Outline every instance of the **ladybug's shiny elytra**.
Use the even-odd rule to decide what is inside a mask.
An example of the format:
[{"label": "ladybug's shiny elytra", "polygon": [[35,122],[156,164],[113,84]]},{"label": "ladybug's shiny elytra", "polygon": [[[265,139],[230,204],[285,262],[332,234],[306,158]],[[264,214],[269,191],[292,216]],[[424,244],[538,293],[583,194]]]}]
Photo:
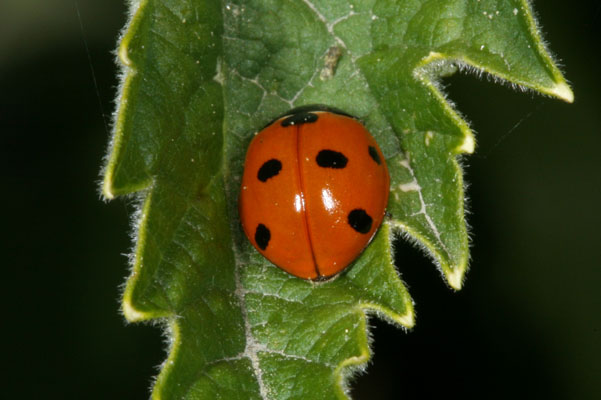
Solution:
[{"label": "ladybug's shiny elytra", "polygon": [[252,141],[247,152],[239,202],[239,211],[244,232],[257,250],[277,266],[295,276],[312,280],[324,280],[334,276],[351,264],[369,243],[383,220],[389,193],[389,176],[384,157],[375,140],[358,120],[346,114],[319,106],[298,108],[265,127]]}]

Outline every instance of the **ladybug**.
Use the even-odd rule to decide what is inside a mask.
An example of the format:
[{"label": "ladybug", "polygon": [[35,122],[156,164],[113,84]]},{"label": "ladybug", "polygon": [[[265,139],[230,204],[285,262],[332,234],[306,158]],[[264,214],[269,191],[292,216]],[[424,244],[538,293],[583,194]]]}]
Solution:
[{"label": "ladybug", "polygon": [[247,151],[239,199],[239,213],[244,232],[255,248],[270,261],[285,271],[300,278],[317,281],[326,280],[337,275],[356,259],[374,236],[384,217],[389,194],[389,174],[382,152],[374,139],[359,120],[343,112],[322,106],[305,106],[293,110],[269,124],[254,137]]}]

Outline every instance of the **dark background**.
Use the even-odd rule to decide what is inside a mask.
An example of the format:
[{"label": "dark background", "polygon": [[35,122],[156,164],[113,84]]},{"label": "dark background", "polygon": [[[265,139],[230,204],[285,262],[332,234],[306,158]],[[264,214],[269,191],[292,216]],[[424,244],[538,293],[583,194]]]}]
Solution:
[{"label": "dark background", "polygon": [[[451,398],[494,398],[600,399],[601,395],[601,156],[601,42],[601,5],[596,1],[538,1],[534,5],[552,51],[557,55],[577,97],[572,105],[459,74],[445,81],[449,94],[477,133],[478,146],[475,155],[465,157],[472,240],[472,262],[465,289],[456,293],[446,287],[430,260],[403,242],[398,247],[398,265],[416,303],[417,325],[409,334],[373,318],[374,356],[366,372],[352,383],[354,399],[418,399],[441,395]],[[124,0],[1,0],[0,5],[0,162],[3,266],[2,291],[4,302],[3,394],[11,398],[144,399],[165,355],[160,330],[146,325],[127,325],[119,311],[120,291],[128,270],[126,255],[131,245],[128,235],[131,206],[123,199],[104,204],[98,193],[99,172],[109,137],[108,126],[114,107],[117,79],[113,52],[120,31],[126,20]]]}]

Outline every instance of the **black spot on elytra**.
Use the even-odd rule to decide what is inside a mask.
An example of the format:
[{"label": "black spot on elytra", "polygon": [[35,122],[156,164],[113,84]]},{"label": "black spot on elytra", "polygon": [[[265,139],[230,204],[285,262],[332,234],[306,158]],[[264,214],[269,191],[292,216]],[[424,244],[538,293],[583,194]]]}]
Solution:
[{"label": "black spot on elytra", "polygon": [[339,152],[331,150],[321,150],[316,157],[316,161],[319,166],[324,168],[328,168],[341,169],[346,167],[348,161],[347,157],[343,154]]},{"label": "black spot on elytra", "polygon": [[287,127],[291,125],[299,125],[305,123],[312,123],[318,121],[318,115],[314,113],[308,112],[300,112],[286,118],[282,120],[281,125],[283,127]]},{"label": "black spot on elytra", "polygon": [[257,175],[258,179],[262,182],[266,182],[268,179],[278,175],[282,168],[282,164],[279,160],[275,159],[270,159],[263,164],[260,168]]},{"label": "black spot on elytra", "polygon": [[353,209],[348,215],[348,222],[351,227],[356,231],[360,233],[364,234],[368,233],[371,229],[373,220],[363,209]]},{"label": "black spot on elytra", "polygon": [[257,227],[256,229],[254,238],[257,245],[261,250],[265,250],[267,247],[269,243],[271,237],[270,230],[264,225],[260,223]]},{"label": "black spot on elytra", "polygon": [[374,161],[379,165],[381,165],[381,160],[377,151],[375,147],[371,146],[368,146],[368,150],[369,154]]}]

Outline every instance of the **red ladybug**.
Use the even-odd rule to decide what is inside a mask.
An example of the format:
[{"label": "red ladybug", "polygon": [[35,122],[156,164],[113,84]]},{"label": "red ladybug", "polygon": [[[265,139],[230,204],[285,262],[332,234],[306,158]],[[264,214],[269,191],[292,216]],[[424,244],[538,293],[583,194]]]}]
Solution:
[{"label": "red ladybug", "polygon": [[267,126],[252,140],[247,152],[239,202],[240,217],[244,231],[255,248],[278,267],[297,277],[313,280],[324,280],[338,274],[354,261],[371,240],[382,222],[389,195],[389,176],[384,157],[375,140],[358,120],[342,112],[321,106],[309,106],[296,109]]}]

